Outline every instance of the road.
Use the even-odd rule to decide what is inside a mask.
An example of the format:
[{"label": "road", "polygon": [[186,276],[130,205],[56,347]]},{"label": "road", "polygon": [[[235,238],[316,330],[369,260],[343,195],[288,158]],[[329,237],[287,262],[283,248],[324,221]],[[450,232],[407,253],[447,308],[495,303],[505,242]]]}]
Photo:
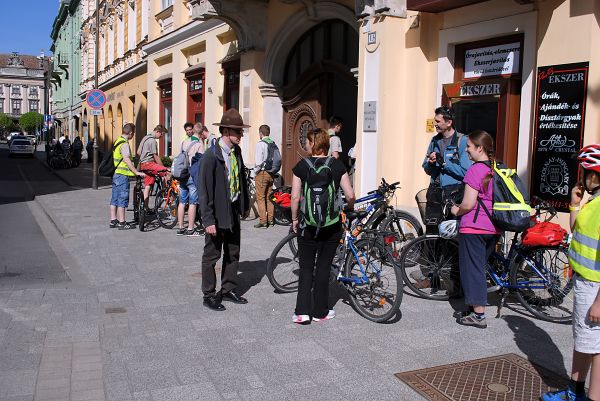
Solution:
[{"label": "road", "polygon": [[68,280],[67,276],[35,219],[27,202],[34,200],[35,196],[66,191],[71,191],[70,187],[56,176],[36,158],[9,158],[8,151],[6,145],[0,145],[0,214],[1,227],[0,234],[0,253],[1,257],[0,268],[0,288],[34,288]]}]

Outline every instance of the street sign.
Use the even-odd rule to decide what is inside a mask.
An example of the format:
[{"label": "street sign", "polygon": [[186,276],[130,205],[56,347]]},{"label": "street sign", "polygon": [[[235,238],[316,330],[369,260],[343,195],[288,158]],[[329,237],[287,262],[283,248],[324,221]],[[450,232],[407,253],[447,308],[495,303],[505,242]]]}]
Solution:
[{"label": "street sign", "polygon": [[90,114],[93,116],[101,116],[102,114],[102,109],[90,109]]},{"label": "street sign", "polygon": [[101,109],[106,103],[106,97],[105,93],[101,90],[97,89],[93,89],[88,92],[86,97],[86,101],[88,105],[91,109]]}]

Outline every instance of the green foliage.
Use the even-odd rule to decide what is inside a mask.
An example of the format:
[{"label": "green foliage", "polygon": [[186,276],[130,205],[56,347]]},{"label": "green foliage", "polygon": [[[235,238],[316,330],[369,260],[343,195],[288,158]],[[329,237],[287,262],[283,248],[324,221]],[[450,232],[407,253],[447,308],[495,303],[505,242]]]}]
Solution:
[{"label": "green foliage", "polygon": [[14,130],[15,126],[15,125],[12,119],[7,115],[3,113],[0,113],[0,128],[4,131],[10,131]]},{"label": "green foliage", "polygon": [[167,156],[161,156],[161,160],[164,166],[167,167],[171,167],[172,163],[172,160]]},{"label": "green foliage", "polygon": [[29,133],[35,132],[36,128],[41,129],[43,126],[43,115],[39,113],[35,112],[27,112],[21,116],[19,120],[19,124],[22,130]]}]

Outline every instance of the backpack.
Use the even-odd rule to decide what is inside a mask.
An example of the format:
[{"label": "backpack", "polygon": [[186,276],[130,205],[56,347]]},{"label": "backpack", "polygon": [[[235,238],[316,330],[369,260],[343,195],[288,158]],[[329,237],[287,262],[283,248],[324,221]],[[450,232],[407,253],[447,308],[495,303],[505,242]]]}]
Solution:
[{"label": "backpack", "polygon": [[183,149],[183,145],[181,151],[174,159],[171,167],[173,177],[181,182],[185,182],[189,179],[190,175],[189,169],[190,167],[188,151],[194,143],[191,141],[187,149]]},{"label": "backpack", "polygon": [[329,226],[338,222],[340,218],[341,205],[337,200],[337,193],[335,187],[331,165],[333,158],[328,156],[324,163],[318,166],[307,158],[302,159],[309,165],[309,173],[303,184],[301,205],[301,209],[303,217],[303,222],[305,226],[317,227],[316,236],[321,228]]},{"label": "backpack", "polygon": [[280,170],[282,162],[281,158],[281,154],[277,146],[274,142],[270,142],[262,141],[267,144],[268,150],[267,157],[263,165],[263,169],[268,172],[272,174],[276,174]]},{"label": "backpack", "polygon": [[[205,153],[198,152],[192,157],[191,164],[189,170],[190,176],[191,176],[195,186],[198,188],[200,183],[200,170],[203,157]],[[209,149],[215,154],[215,150],[214,141],[213,144]]]},{"label": "backpack", "polygon": [[478,205],[474,220],[476,221],[480,206],[490,219],[496,228],[506,231],[517,232],[521,232],[527,229],[531,226],[531,208],[529,205],[529,195],[525,186],[514,169],[509,168],[501,162],[494,161],[493,166],[488,162],[483,162],[492,168],[492,180],[489,182],[493,183],[493,209],[491,214],[484,204],[482,200],[478,198]]},{"label": "backpack", "polygon": [[[114,174],[117,166],[114,165],[114,161],[113,154],[116,148],[125,142],[119,139],[115,143],[111,151],[105,153],[103,158],[99,165],[98,170],[99,175],[105,177],[112,177]],[[121,160],[119,164],[123,161]]]}]

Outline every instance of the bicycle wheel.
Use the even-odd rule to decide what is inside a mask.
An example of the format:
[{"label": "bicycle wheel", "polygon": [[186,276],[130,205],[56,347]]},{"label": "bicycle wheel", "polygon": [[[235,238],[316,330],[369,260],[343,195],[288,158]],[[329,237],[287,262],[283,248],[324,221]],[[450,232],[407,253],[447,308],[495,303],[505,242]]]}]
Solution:
[{"label": "bicycle wheel", "polygon": [[358,258],[352,252],[348,253],[344,268],[344,276],[355,281],[345,285],[350,294],[350,301],[355,310],[363,317],[374,322],[385,322],[394,316],[399,309],[401,303],[403,282],[400,270],[390,252],[381,242],[374,238],[365,238],[354,243]]},{"label": "bicycle wheel", "polygon": [[[286,293],[296,292],[298,288],[299,272],[299,263],[297,253],[292,252],[292,249],[297,249],[297,237],[295,233],[290,233],[278,243],[270,255],[267,265],[267,276],[271,284],[277,292]],[[291,245],[293,243],[296,245]]]},{"label": "bicycle wheel", "polygon": [[138,197],[138,203],[137,201],[138,209],[138,226],[139,230],[143,232],[145,228],[146,213],[145,204],[143,197],[143,192],[139,191],[141,192],[137,192],[136,196]]},{"label": "bicycle wheel", "polygon": [[168,194],[168,191],[163,189],[157,193],[155,201],[155,211],[157,219],[160,225],[164,228],[168,229],[172,229],[177,223],[177,213],[179,201],[178,197]]},{"label": "bicycle wheel", "polygon": [[536,317],[546,321],[561,323],[571,323],[573,306],[572,281],[572,271],[569,264],[567,250],[562,247],[536,247],[523,250],[513,259],[510,274],[510,284],[515,288],[518,299],[525,308]]},{"label": "bicycle wheel", "polygon": [[423,229],[418,219],[408,212],[393,209],[389,211],[387,217],[380,223],[379,228],[380,231],[389,232],[395,232],[398,236],[398,241],[390,244],[392,250],[392,254],[397,260],[400,256],[401,252],[403,246],[413,239],[423,235]]},{"label": "bicycle wheel", "polygon": [[457,241],[445,239],[436,235],[428,235],[419,237],[409,242],[403,247],[399,264],[402,271],[404,282],[417,296],[427,299],[440,300],[449,300],[449,295],[457,290],[459,283],[459,274],[458,245]]}]

